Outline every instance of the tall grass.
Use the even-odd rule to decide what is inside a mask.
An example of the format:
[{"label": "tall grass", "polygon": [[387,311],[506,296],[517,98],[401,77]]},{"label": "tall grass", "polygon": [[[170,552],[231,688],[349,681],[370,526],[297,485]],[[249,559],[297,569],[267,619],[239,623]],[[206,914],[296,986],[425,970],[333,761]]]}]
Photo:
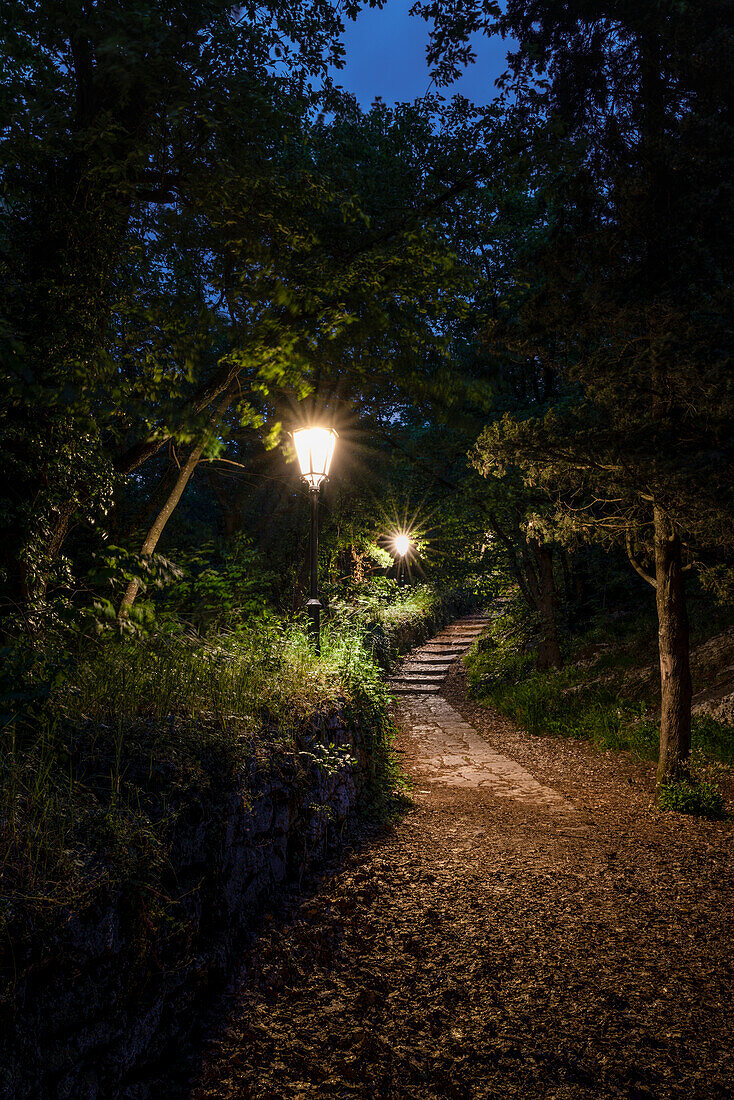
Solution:
[{"label": "tall grass", "polygon": [[370,663],[359,628],[325,628],[321,656],[318,661],[301,625],[272,622],[243,632],[217,635],[214,639],[155,637],[125,644],[115,641],[102,646],[87,659],[79,662],[74,684],[66,683],[54,698],[63,714],[104,721],[144,719],[158,724],[173,719],[214,722],[221,730],[255,732],[266,721],[290,724],[348,691],[356,676],[367,673]]},{"label": "tall grass", "polygon": [[225,783],[256,759],[263,763],[297,753],[299,732],[313,715],[331,710],[338,703],[369,728],[374,756],[386,756],[390,730],[389,695],[359,624],[326,624],[321,656],[317,658],[301,624],[269,621],[240,632],[209,639],[158,636],[139,639],[107,639],[73,653],[15,653],[4,686],[0,762],[0,937],[3,924],[16,926],[24,913],[34,922],[63,908],[75,909],[94,891],[117,881],[159,882],[170,836],[189,789],[200,795]]},{"label": "tall grass", "polygon": [[[492,705],[534,735],[550,735],[589,740],[601,748],[628,751],[643,759],[657,760],[659,748],[659,726],[656,697],[644,675],[629,681],[628,672],[642,665],[643,674],[652,648],[650,625],[646,620],[612,624],[606,631],[599,623],[568,645],[564,670],[536,671],[531,654],[525,652],[524,637],[515,632],[512,623],[498,619],[493,625],[491,636],[471,651],[466,660],[472,694],[478,701]],[[706,715],[693,716],[692,741],[697,760],[734,764],[734,730]]]},{"label": "tall grass", "polygon": [[466,588],[443,590],[431,584],[419,584],[400,586],[392,579],[378,578],[355,587],[348,600],[334,600],[332,607],[337,623],[358,624],[365,642],[382,668],[388,672],[400,655],[434,633],[451,620],[479,606],[482,601],[478,594]]}]

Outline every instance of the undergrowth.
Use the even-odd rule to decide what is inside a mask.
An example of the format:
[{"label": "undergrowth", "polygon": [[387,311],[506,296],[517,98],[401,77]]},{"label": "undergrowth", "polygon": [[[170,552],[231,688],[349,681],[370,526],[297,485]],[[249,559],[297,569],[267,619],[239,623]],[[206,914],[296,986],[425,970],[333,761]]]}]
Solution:
[{"label": "undergrowth", "polygon": [[4,666],[2,733],[4,751],[0,755],[0,926],[17,923],[26,914],[34,920],[81,907],[101,889],[133,881],[156,887],[165,871],[171,836],[181,807],[230,781],[254,761],[268,768],[298,753],[300,733],[312,717],[339,707],[368,733],[373,761],[372,799],[388,798],[393,775],[389,746],[392,730],[387,689],[358,626],[326,625],[320,659],[316,658],[302,625],[271,620],[232,635],[220,634],[214,639],[156,637],[103,639],[76,652],[7,651]]},{"label": "undergrowth", "polygon": [[232,630],[201,635],[184,629],[120,636],[108,631],[92,638],[60,633],[41,647],[28,643],[5,648],[0,675],[0,929],[55,920],[84,906],[100,891],[134,883],[163,897],[161,884],[170,873],[170,848],[179,815],[251,768],[279,768],[297,759],[313,718],[340,709],[346,721],[358,724],[366,739],[371,765],[364,799],[370,813],[388,817],[400,795],[400,776],[390,748],[393,730],[384,672],[396,655],[461,611],[472,599],[455,593],[446,597],[427,585],[403,588],[387,582],[356,591],[350,603],[332,606],[323,623],[321,655],[317,658],[301,621],[284,621],[266,613]]},{"label": "undergrowth", "polygon": [[429,637],[453,619],[479,606],[481,600],[478,594],[465,587],[443,591],[429,584],[400,585],[393,579],[379,577],[357,585],[331,601],[330,610],[338,623],[359,624],[364,633],[365,641],[380,666],[385,670],[390,670],[400,654]]},{"label": "undergrowth", "polygon": [[[538,672],[522,615],[512,610],[494,620],[490,631],[466,657],[471,694],[478,702],[492,705],[534,735],[551,735],[588,740],[602,749],[632,752],[641,759],[657,760],[659,748],[658,688],[654,632],[648,617],[600,621],[566,645],[564,669]],[[701,812],[715,812],[717,786],[706,777],[713,762],[734,765],[734,734],[730,727],[706,714],[693,716],[692,737],[695,765],[689,791],[673,790],[664,798],[677,805],[700,803]]]},{"label": "undergrowth", "polygon": [[661,786],[657,798],[658,807],[662,810],[708,817],[719,817],[724,814],[725,806],[721,791],[715,784],[704,778],[695,776],[673,779]]}]

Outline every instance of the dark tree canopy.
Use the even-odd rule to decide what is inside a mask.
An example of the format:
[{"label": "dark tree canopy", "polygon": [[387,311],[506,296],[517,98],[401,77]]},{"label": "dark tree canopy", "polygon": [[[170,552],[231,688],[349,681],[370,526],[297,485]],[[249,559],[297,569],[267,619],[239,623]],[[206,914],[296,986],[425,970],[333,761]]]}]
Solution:
[{"label": "dark tree canopy", "polygon": [[288,432],[307,417],[325,418],[343,433],[341,470],[325,493],[324,555],[334,585],[390,568],[379,553],[381,529],[414,514],[426,551],[420,566],[433,578],[504,574],[536,625],[540,668],[561,666],[564,634],[597,562],[627,556],[634,573],[655,585],[663,673],[662,776],[686,761],[690,720],[686,583],[731,598],[734,554],[734,395],[731,357],[734,94],[733,8],[729,1],[418,3],[413,10],[428,21],[436,86],[444,90],[472,56],[474,35],[501,33],[509,42],[507,69],[488,108],[446,94],[364,112],[338,85],[343,19],[356,17],[360,5],[305,1],[237,8],[218,3],[143,6],[17,3],[10,10],[3,49],[0,349],[2,353],[3,622],[9,637],[25,630],[35,637],[96,607],[124,634],[166,607],[182,615],[205,557],[250,578],[263,606],[291,614],[302,596],[304,507],[295,479]]}]

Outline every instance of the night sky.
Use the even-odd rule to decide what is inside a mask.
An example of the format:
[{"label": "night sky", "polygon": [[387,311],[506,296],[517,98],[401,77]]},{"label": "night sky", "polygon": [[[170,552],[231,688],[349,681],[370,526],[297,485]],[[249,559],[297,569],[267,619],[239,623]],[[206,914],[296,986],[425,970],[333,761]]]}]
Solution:
[{"label": "night sky", "polygon": [[[335,81],[356,95],[363,109],[367,110],[378,95],[388,104],[398,101],[411,101],[424,95],[431,85],[431,79],[424,55],[430,27],[424,20],[408,15],[414,0],[388,0],[384,9],[365,9],[354,22],[348,21],[344,40],[346,49],[346,64],[344,69],[334,73]],[[499,37],[490,39],[479,37],[474,45],[477,60],[459,81],[447,88],[438,90],[448,97],[458,92],[477,103],[488,103],[496,94],[494,80],[504,71],[507,46]]]}]

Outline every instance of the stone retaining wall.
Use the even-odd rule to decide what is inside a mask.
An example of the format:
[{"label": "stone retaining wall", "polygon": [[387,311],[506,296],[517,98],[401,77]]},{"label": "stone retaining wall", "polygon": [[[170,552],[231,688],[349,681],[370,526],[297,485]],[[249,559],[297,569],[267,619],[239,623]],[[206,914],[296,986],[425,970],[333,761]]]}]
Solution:
[{"label": "stone retaining wall", "polygon": [[[189,796],[178,817],[171,865],[176,903],[139,891],[133,883],[113,896],[99,899],[83,914],[70,914],[47,943],[33,945],[33,957],[18,968],[25,975],[0,1011],[0,1097],[93,1100],[126,1095],[146,1096],[145,1067],[154,1065],[173,1039],[181,1043],[192,1030],[206,997],[226,976],[235,950],[271,898],[285,883],[295,881],[321,859],[358,801],[370,769],[367,733],[346,721],[341,711],[314,721],[299,742],[298,751],[271,748],[264,759],[254,760],[226,789]],[[331,744],[350,753],[345,757],[322,747]]]}]

